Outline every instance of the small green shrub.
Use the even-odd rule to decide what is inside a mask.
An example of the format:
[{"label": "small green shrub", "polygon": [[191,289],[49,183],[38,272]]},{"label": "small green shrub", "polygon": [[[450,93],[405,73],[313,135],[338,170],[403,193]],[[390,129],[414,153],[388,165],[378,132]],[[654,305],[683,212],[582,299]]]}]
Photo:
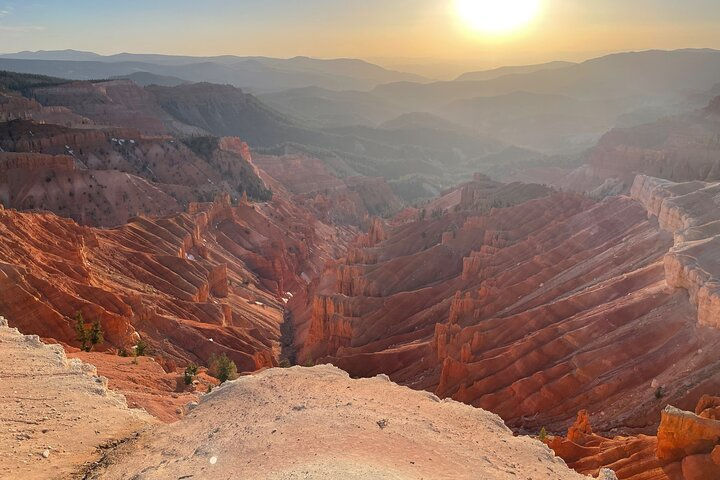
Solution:
[{"label": "small green shrub", "polygon": [[183,375],[184,379],[184,383],[187,385],[191,385],[193,382],[198,372],[198,367],[195,363],[190,363],[186,368]]},{"label": "small green shrub", "polygon": [[141,338],[140,338],[135,348],[135,356],[145,356],[148,350],[148,344]]},{"label": "small green shrub", "polygon": [[222,353],[220,356],[214,357],[216,356],[211,357],[208,372],[210,375],[218,379],[222,383],[227,381],[236,379],[238,375],[236,364],[232,360],[228,358],[226,354]]}]

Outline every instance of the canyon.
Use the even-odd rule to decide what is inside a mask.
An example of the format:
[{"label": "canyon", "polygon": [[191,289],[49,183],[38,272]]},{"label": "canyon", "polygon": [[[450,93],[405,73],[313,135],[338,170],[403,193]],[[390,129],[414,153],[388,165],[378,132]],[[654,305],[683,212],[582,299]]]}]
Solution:
[{"label": "canyon", "polygon": [[[383,175],[370,155],[340,156],[353,134],[323,132],[312,148],[293,143],[310,135],[235,87],[203,84],[143,88],[128,80],[67,82],[0,92],[0,314],[9,320],[0,327],[8,345],[28,343],[41,358],[54,355],[62,368],[79,369],[113,399],[112,417],[137,419],[106,438],[119,441],[147,427],[88,467],[87,478],[164,478],[168,475],[226,475],[238,467],[224,459],[238,450],[256,460],[242,472],[253,477],[278,462],[286,479],[307,472],[332,476],[331,458],[359,472],[357,478],[415,478],[418,471],[435,478],[471,478],[480,471],[489,478],[577,478],[533,434],[580,474],[609,475],[605,468],[628,480],[704,480],[719,474],[720,307],[720,180],[717,176],[718,99],[702,110],[605,135],[579,168],[522,171],[528,182],[495,180],[482,174],[462,175],[472,162],[449,168],[431,189],[462,176],[462,182],[411,206],[397,188],[406,171]],[[371,149],[401,163],[411,132],[396,146],[371,130],[355,150]],[[219,387],[205,368],[221,353],[234,362],[242,378]],[[79,315],[87,323],[98,322],[105,338],[90,352],[82,351],[76,328]],[[228,410],[242,412],[235,425],[270,453],[267,459],[217,423]],[[440,146],[418,148],[417,166],[438,169]],[[71,469],[98,459],[98,453],[86,449],[61,467]],[[186,386],[181,375],[188,364],[201,365],[197,381]],[[495,151],[500,145],[471,143],[475,153]],[[295,464],[278,459],[289,440]],[[317,145],[331,138],[338,150],[318,152]],[[409,421],[403,410],[417,403],[418,415]],[[406,464],[408,452],[422,452],[425,458]],[[339,439],[353,438],[348,451],[338,451]],[[386,455],[374,454],[360,439],[366,438]],[[189,438],[177,452],[167,453],[170,445]],[[333,366],[276,368],[293,364]],[[147,354],[133,356],[142,342]]]},{"label": "canyon", "polygon": [[295,291],[301,296],[308,279],[314,277],[326,261],[338,255],[353,232],[351,227],[333,228],[314,220],[309,213],[277,198],[269,205],[243,203],[233,207],[228,194],[211,203],[190,204],[187,212],[158,218],[136,217],[120,228],[98,229],[47,213],[25,213],[7,209],[0,210],[1,285],[0,308],[11,320],[11,326],[69,346],[79,347],[73,321],[79,313],[89,322],[99,321],[106,338],[101,350],[116,354],[131,350],[142,337],[167,373],[194,361],[205,366],[212,355],[225,353],[245,372],[278,364],[284,305]]},{"label": "canyon", "polygon": [[[496,412],[514,429],[532,432],[565,428],[580,409],[588,409],[599,431],[652,432],[666,403],[691,408],[704,391],[712,391],[717,383],[715,354],[720,336],[710,319],[717,318],[715,287],[717,281],[714,256],[707,254],[714,239],[699,235],[708,246],[675,241],[676,232],[667,226],[668,215],[645,207],[660,183],[670,190],[683,186],[639,176],[632,197],[612,197],[598,203],[576,194],[549,192],[516,206],[479,211],[454,209],[438,218],[391,227],[356,247],[319,283],[307,319],[308,326],[300,356],[333,363],[356,376],[387,373],[393,380]],[[696,191],[664,200],[666,210],[672,202],[689,206],[682,218],[700,232],[715,225],[705,210],[716,211],[711,192],[716,186],[701,184]],[[661,402],[653,396],[659,384],[666,393]]]}]

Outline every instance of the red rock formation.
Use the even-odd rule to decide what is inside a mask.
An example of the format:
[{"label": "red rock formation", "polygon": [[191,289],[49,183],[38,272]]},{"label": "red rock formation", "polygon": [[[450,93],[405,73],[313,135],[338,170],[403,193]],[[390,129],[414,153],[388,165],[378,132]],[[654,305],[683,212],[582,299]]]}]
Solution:
[{"label": "red rock formation", "polygon": [[39,103],[30,99],[24,97],[18,94],[15,94],[0,92],[0,122],[6,122],[19,119],[26,120],[32,118],[34,113],[36,113],[40,111],[42,107]]},{"label": "red rock formation", "polygon": [[25,210],[49,210],[74,219],[84,224],[105,225],[115,225],[123,223],[139,212],[158,215],[168,214],[182,210],[177,201],[167,193],[141,178],[116,171],[96,171],[77,168],[73,157],[62,155],[0,153],[0,202],[9,207]]},{"label": "red rock formation", "polygon": [[34,120],[39,123],[50,123],[69,126],[72,125],[86,125],[94,123],[91,120],[76,114],[66,107],[45,107],[35,100],[24,97],[17,93],[9,92],[0,92],[0,123],[16,120]]},{"label": "red rock formation", "polygon": [[[351,265],[341,265],[315,294],[332,300],[333,309],[316,309],[302,355],[331,362],[360,377],[387,372],[394,380],[499,413],[509,425],[520,429],[565,428],[579,409],[594,413],[599,432],[621,426],[651,433],[666,400],[687,407],[719,379],[709,367],[715,363],[720,332],[702,330],[684,289],[667,289],[664,258],[673,246],[673,236],[659,227],[639,202],[622,196],[596,203],[576,195],[556,194],[535,199],[516,207],[452,212],[422,221],[391,226],[384,241],[352,252]],[[654,397],[658,380],[668,394],[662,402]],[[327,328],[329,317],[336,328]],[[453,238],[443,234],[454,231]]]},{"label": "red rock formation", "polygon": [[720,420],[720,397],[715,397],[707,394],[702,396],[697,405],[695,409],[695,413],[699,416],[704,418],[708,418],[714,420]]},{"label": "red rock formation", "polygon": [[[694,455],[712,453],[713,449],[720,444],[720,422],[710,419],[701,417],[693,413],[668,406],[662,413],[661,422],[658,431],[658,438],[657,457],[662,460],[675,461]],[[720,464],[718,464],[718,473],[720,473]]]},{"label": "red rock formation", "polygon": [[317,339],[318,342],[323,342],[327,349],[336,350],[342,347],[349,346],[352,335],[352,327],[347,317],[352,317],[352,304],[343,301],[342,297],[326,297],[316,296],[313,301],[312,317],[313,321],[307,336],[310,339]]},{"label": "red rock formation", "polygon": [[597,175],[602,178],[617,177],[623,180],[629,189],[637,172],[678,182],[697,180],[715,181],[720,180],[720,171],[716,160],[720,154],[720,141],[718,135],[718,117],[713,114],[713,105],[717,102],[717,98],[708,108],[689,114],[663,119],[657,122],[624,130],[613,130],[605,136],[591,154],[588,163]]},{"label": "red rock formation", "polygon": [[[138,217],[124,226],[109,230],[95,230],[49,214],[22,213],[7,209],[0,212],[0,251],[4,261],[0,266],[0,312],[22,331],[75,346],[74,317],[80,311],[87,321],[100,320],[107,341],[101,348],[129,349],[137,341],[138,333],[150,344],[154,355],[181,363],[192,361],[205,363],[213,353],[225,352],[236,362],[240,370],[247,371],[275,364],[279,348],[279,325],[283,320],[282,296],[289,290],[300,291],[307,282],[301,276],[310,275],[332,256],[323,244],[327,241],[310,222],[296,232],[289,226],[277,223],[253,205],[231,206],[229,196],[225,195],[212,204],[193,204],[188,213],[154,219]],[[285,211],[288,216],[302,218],[303,212],[278,198],[267,211]]]},{"label": "red rock formation", "polygon": [[545,442],[572,468],[581,473],[596,477],[602,468],[608,468],[615,472],[619,480],[684,480],[681,474],[681,465],[659,460],[655,454],[657,443],[656,437],[641,435],[630,437],[618,436],[610,439],[593,433],[587,412],[581,410],[576,421],[569,429],[566,437],[549,436]]},{"label": "red rock formation", "polygon": [[52,170],[58,172],[72,172],[76,170],[74,158],[68,155],[52,155],[29,153],[12,153],[0,152],[0,171],[7,175],[12,170]]},{"label": "red rock formation", "polygon": [[657,436],[646,436],[605,438],[592,432],[587,412],[580,412],[575,424],[569,429],[566,437],[552,436],[546,440],[549,446],[573,468],[582,473],[596,475],[601,468],[609,468],[615,471],[620,480],[712,480],[720,477],[720,421],[709,419],[707,411],[720,402],[716,397],[704,396],[696,407],[698,415],[669,406],[663,410]]},{"label": "red rock formation", "polygon": [[[10,122],[0,124],[0,203],[10,208],[0,210],[0,312],[10,317],[13,325],[70,347],[77,344],[73,318],[80,312],[87,322],[100,321],[106,340],[93,355],[96,363],[105,365],[111,384],[164,420],[175,419],[182,396],[172,395],[178,369],[190,361],[205,364],[211,355],[225,352],[244,372],[277,364],[280,349],[280,325],[285,319],[285,303],[312,306],[310,283],[330,260],[344,253],[357,228],[332,226],[330,222],[369,226],[373,242],[383,240],[382,224],[369,222],[369,212],[387,213],[400,204],[382,179],[328,177],[336,181],[340,191],[322,200],[317,186],[303,200],[254,164],[248,146],[238,138],[200,137],[182,143],[167,135],[167,131],[199,132],[171,121],[147,98],[147,92],[128,82],[76,83],[33,91],[40,102],[13,95],[0,96],[0,114]],[[326,303],[326,325],[315,325],[314,336],[334,338],[332,346],[341,347],[350,334],[336,318],[334,298]],[[146,364],[140,373],[114,353],[130,350],[142,337],[158,363]],[[12,209],[49,210],[87,225],[121,226],[111,229],[93,229],[47,213],[20,213]],[[273,200],[254,204],[249,199],[268,192],[261,176],[273,190]],[[317,219],[318,205],[322,205],[325,223]],[[62,120],[61,124],[46,123],[48,119]],[[281,177],[293,187],[292,177]],[[309,323],[299,333],[307,336]]]},{"label": "red rock formation", "polygon": [[[437,198],[430,201],[421,209],[412,209],[412,221],[421,218],[436,217],[440,214],[465,210],[472,210],[476,212],[486,212],[494,208],[502,208],[523,203],[529,200],[550,194],[551,189],[543,185],[515,182],[506,184],[495,181],[480,173],[476,173],[471,181],[445,191]],[[409,220],[402,215],[398,215],[392,223],[402,223]]]},{"label": "red rock formation", "polygon": [[247,162],[252,164],[253,160],[251,155],[249,146],[244,142],[240,139],[236,137],[223,137],[219,139],[219,146],[220,150],[235,153],[240,156]]},{"label": "red rock formation", "polygon": [[[165,215],[182,211],[182,204],[212,199],[218,193],[230,193],[236,198],[251,187],[254,194],[265,189],[252,162],[246,145],[237,139],[220,139],[215,147],[210,141],[207,159],[171,138],[147,138],[132,130],[87,128],[73,129],[54,125],[17,121],[0,125],[0,146],[3,150],[24,153],[26,159],[32,151],[59,156],[55,160],[38,156],[34,162],[7,159],[6,155],[0,161],[0,167],[8,171],[8,175],[0,179],[0,198],[6,206],[21,209],[44,209],[72,218],[83,224],[109,226],[121,225],[136,214]],[[74,165],[72,174],[67,173],[70,165]]]}]

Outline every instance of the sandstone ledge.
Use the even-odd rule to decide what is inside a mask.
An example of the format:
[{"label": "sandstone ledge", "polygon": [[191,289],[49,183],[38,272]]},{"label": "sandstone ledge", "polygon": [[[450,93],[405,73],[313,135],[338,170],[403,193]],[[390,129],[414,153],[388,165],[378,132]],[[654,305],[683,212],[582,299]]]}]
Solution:
[{"label": "sandstone ledge", "polygon": [[16,329],[8,327],[5,318],[0,318],[0,418],[3,427],[0,431],[0,478],[46,479],[51,478],[74,478],[85,463],[96,460],[98,446],[124,438],[155,421],[143,411],[128,409],[124,397],[108,390],[106,378],[97,376],[95,367],[74,359],[68,359],[60,345],[44,345],[37,336],[20,334]]},{"label": "sandstone ledge", "polygon": [[573,472],[542,443],[527,437],[514,437],[499,417],[486,411],[393,384],[384,375],[369,379],[353,380],[344,372],[332,366],[325,365],[311,368],[272,369],[228,383],[205,396],[200,403],[183,421],[161,427],[122,447],[108,458],[109,467],[93,473],[92,478],[116,479],[131,478],[141,472],[144,479],[177,478],[238,478],[271,479],[309,478],[318,479],[414,479],[418,478],[449,479],[577,479],[586,478]]},{"label": "sandstone ledge", "polygon": [[670,287],[686,289],[689,293],[691,302],[698,308],[698,324],[720,329],[720,261],[717,253],[720,249],[720,183],[693,182],[679,183],[638,174],[631,190],[631,196],[644,205],[650,215],[656,217],[661,228],[675,235],[674,245],[665,258],[666,281]]}]

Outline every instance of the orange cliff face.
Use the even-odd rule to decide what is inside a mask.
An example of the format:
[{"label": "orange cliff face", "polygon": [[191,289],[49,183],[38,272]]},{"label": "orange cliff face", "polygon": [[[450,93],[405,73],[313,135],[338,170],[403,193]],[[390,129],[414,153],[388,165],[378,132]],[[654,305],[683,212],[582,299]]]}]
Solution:
[{"label": "orange cliff face", "polygon": [[107,340],[99,349],[129,350],[141,337],[148,342],[153,355],[161,358],[166,366],[181,365],[191,361],[206,364],[211,355],[224,352],[236,362],[240,371],[250,371],[277,364],[285,292],[301,291],[318,268],[336,253],[326,246],[328,241],[322,228],[316,230],[309,218],[296,228],[270,216],[268,212],[285,211],[289,218],[302,218],[303,212],[280,199],[261,208],[248,204],[232,207],[228,195],[211,204],[192,204],[188,213],[158,218],[135,217],[127,225],[109,230],[85,227],[51,214],[23,213],[8,209],[0,211],[0,249],[3,259],[0,269],[0,310],[19,330],[70,345],[77,345],[73,318],[80,312],[87,322],[100,321]]},{"label": "orange cliff face", "polygon": [[575,424],[569,429],[566,437],[551,436],[546,439],[546,443],[575,470],[590,475],[596,475],[601,468],[611,468],[621,480],[713,480],[720,477],[720,421],[717,416],[717,407],[720,403],[720,398],[704,395],[697,404],[694,413],[669,406],[662,411],[660,424],[656,436],[641,435],[632,437],[622,436],[607,438],[593,433],[587,411],[579,413]]},{"label": "orange cliff face", "polygon": [[[277,364],[281,352],[280,327],[285,318],[286,302],[304,302],[312,279],[317,278],[326,263],[343,254],[357,230],[351,227],[338,227],[319,221],[312,211],[298,205],[284,186],[253,165],[247,144],[235,138],[221,138],[210,160],[226,180],[255,178],[264,189],[260,174],[273,190],[272,201],[250,204],[246,193],[238,200],[225,193],[212,203],[189,202],[185,213],[169,213],[162,217],[134,216],[124,225],[111,229],[96,229],[47,213],[23,213],[0,206],[0,312],[22,331],[65,344],[72,354],[95,362],[109,379],[111,388],[120,389],[134,403],[164,420],[176,419],[192,396],[179,381],[177,369],[192,361],[205,366],[211,356],[225,351],[241,371],[252,371]],[[125,175],[134,187],[144,182],[153,191],[161,192],[143,179],[115,171],[84,170],[73,156],[35,153],[0,153],[6,187],[0,186],[0,196],[12,194],[12,179],[38,179],[38,183],[64,184],[65,175],[83,175],[102,185],[104,176]],[[87,322],[99,320],[107,340],[91,354],[76,353],[75,316],[81,312]],[[156,361],[137,366],[116,353],[130,350],[141,337]],[[155,199],[154,208],[170,205],[170,210],[182,210],[180,205]],[[148,194],[138,195],[129,187],[125,193],[148,200]],[[74,195],[61,191],[55,193],[65,201]],[[115,224],[111,215],[104,220]],[[107,186],[97,190],[108,193]]]},{"label": "orange cliff face", "polygon": [[[545,194],[514,207],[476,210],[450,207],[440,216],[389,227],[385,239],[352,247],[345,263],[337,265],[325,281],[316,285],[314,305],[301,357],[331,362],[359,377],[387,373],[393,380],[493,411],[518,430],[536,432],[543,426],[554,432],[568,427],[579,410],[588,409],[599,432],[620,430],[652,433],[667,402],[688,409],[720,380],[711,367],[718,361],[720,331],[700,324],[691,289],[671,281],[668,258],[677,247],[673,233],[664,229],[641,202],[627,197],[613,197],[597,203],[579,195]],[[509,186],[486,187],[485,200],[474,197],[472,204],[494,205],[493,195],[506,194]],[[526,201],[522,187],[516,184],[518,198]],[[657,385],[663,386],[664,397],[656,398]]]}]

